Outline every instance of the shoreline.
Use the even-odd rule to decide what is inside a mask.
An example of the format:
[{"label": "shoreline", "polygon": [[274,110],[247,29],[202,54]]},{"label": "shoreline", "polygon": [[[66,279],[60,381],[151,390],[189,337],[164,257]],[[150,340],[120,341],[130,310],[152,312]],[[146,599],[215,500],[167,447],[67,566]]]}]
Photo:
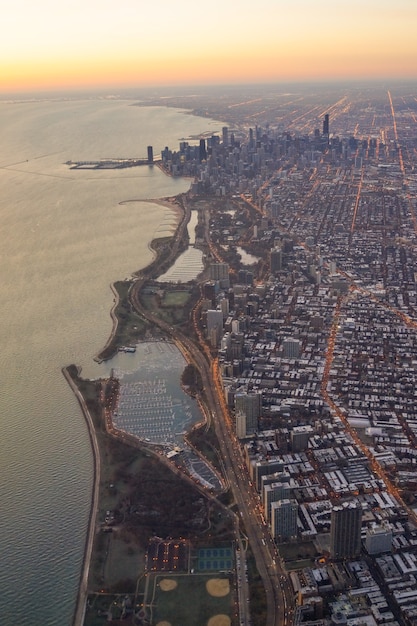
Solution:
[{"label": "shoreline", "polygon": [[[75,383],[67,367],[62,367],[62,372],[66,380],[74,394],[79,404],[87,426],[93,457],[93,483],[91,495],[91,502],[87,528],[87,535],[85,543],[77,596],[72,623],[73,626],[82,626],[84,620],[88,590],[88,579],[92,552],[94,540],[99,498],[99,491],[101,474],[100,451],[93,421],[84,399],[81,393]],[[77,368],[78,376],[82,368]]]},{"label": "shoreline", "polygon": [[[122,205],[139,202],[152,203],[170,209],[173,213],[176,220],[176,224],[172,226],[172,238],[174,241],[182,221],[186,217],[186,213],[184,209],[180,204],[178,200],[178,196],[169,196],[158,199],[130,199],[121,201],[117,204]],[[102,357],[101,355],[107,350],[114,340],[118,326],[118,319],[115,312],[120,300],[119,295],[115,287],[114,283],[110,283],[110,288],[114,296],[114,300],[113,305],[110,311],[110,315],[112,322],[112,328],[105,344],[93,358],[94,361],[100,364],[112,357]],[[142,268],[133,271],[131,278],[132,284],[139,279],[140,274],[148,269],[153,264],[158,262],[158,251],[156,242],[164,237],[153,237],[147,244],[148,249],[152,252],[152,258],[147,265]]]},{"label": "shoreline", "polygon": [[165,207],[171,209],[180,219],[182,214],[182,208],[179,206],[177,198],[183,194],[179,194],[176,196],[168,196],[156,199],[152,198],[142,198],[123,200],[118,203],[119,205],[123,205],[131,203],[149,203],[154,204]]},{"label": "shoreline", "polygon": [[[82,412],[88,429],[93,457],[93,484],[89,517],[82,564],[80,572],[78,592],[73,617],[72,626],[83,626],[88,594],[88,579],[94,540],[98,508],[100,487],[101,466],[100,451],[93,421],[84,399],[66,366],[62,368],[62,372],[79,403]],[[171,236],[174,243],[182,234],[182,226],[189,213],[181,204],[176,195],[172,197],[148,200],[124,200],[118,204],[126,204],[130,202],[151,202],[172,210],[177,219],[176,226]],[[100,357],[100,356],[113,341],[117,330],[118,320],[115,310],[119,301],[119,296],[112,282],[110,286],[115,298],[110,314],[113,324],[109,337],[105,345],[93,359],[99,363],[108,360]],[[153,257],[147,265],[140,269],[136,270],[132,278],[132,285],[139,281],[139,275],[158,262],[158,247],[152,245],[160,238],[154,238],[148,244],[148,248],[153,251]],[[77,367],[78,376],[81,372],[81,368]]]},{"label": "shoreline", "polygon": [[113,305],[110,311],[110,315],[112,322],[112,328],[109,336],[104,346],[100,352],[94,356],[93,360],[100,364],[104,361],[99,355],[105,351],[110,345],[113,340],[117,330],[118,326],[118,320],[117,316],[115,312],[118,305],[120,301],[119,295],[117,291],[114,286],[114,283],[110,283],[110,288],[114,296]]}]

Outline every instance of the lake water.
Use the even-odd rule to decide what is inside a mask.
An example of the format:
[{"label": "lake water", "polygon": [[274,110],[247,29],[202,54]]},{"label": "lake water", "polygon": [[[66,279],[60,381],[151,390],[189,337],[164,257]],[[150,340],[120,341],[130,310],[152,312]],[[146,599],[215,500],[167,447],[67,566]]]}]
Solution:
[{"label": "lake water", "polygon": [[113,298],[109,283],[124,278],[152,260],[148,244],[152,238],[172,232],[177,219],[169,209],[146,200],[174,195],[188,189],[189,181],[165,177],[156,166],[112,171],[70,171],[64,162],[108,158],[145,157],[147,145],[153,145],[155,157],[165,145],[177,149],[180,138],[211,130],[219,133],[222,123],[193,117],[175,109],[135,107],[131,101],[97,99],[72,101],[0,102],[0,174],[1,290],[0,413],[2,440],[0,484],[0,586],[1,592],[0,623],[9,626],[70,625],[73,617],[90,504],[92,481],[92,457],[86,427],[77,403],[60,372],[62,367],[71,363],[82,365],[84,376],[95,370],[93,358],[104,345],[111,330],[110,310]]}]

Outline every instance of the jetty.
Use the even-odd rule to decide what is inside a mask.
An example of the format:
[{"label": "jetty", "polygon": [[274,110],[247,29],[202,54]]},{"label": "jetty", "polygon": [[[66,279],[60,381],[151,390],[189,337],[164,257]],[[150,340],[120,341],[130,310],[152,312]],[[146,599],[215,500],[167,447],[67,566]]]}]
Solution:
[{"label": "jetty", "polygon": [[128,168],[146,165],[152,165],[155,161],[148,158],[107,158],[103,159],[87,161],[74,161],[70,160],[65,163],[71,169],[85,169],[89,170],[106,169],[117,169]]}]

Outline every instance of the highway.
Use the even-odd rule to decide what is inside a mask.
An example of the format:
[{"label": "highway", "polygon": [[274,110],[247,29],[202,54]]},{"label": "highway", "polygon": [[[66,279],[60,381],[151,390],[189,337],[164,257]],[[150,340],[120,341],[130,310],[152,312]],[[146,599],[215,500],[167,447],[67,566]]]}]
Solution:
[{"label": "highway", "polygon": [[[258,494],[252,485],[241,455],[239,444],[231,426],[218,371],[217,361],[201,351],[200,346],[196,345],[190,338],[167,324],[151,312],[144,309],[141,304],[139,295],[144,279],[140,277],[133,285],[129,295],[131,304],[137,312],[174,340],[183,353],[189,363],[193,363],[200,370],[205,390],[205,401],[207,409],[207,419],[213,423],[217,436],[226,473],[243,525],[239,532],[247,536],[266,592],[267,608],[267,618],[264,626],[289,626],[292,622],[294,600],[291,585],[285,575],[280,558],[267,526],[264,522]],[[246,561],[242,548],[240,554],[240,607],[241,625],[246,626],[250,624],[248,591],[245,578],[242,574],[245,570],[244,565]],[[236,540],[242,545],[239,535]]]}]

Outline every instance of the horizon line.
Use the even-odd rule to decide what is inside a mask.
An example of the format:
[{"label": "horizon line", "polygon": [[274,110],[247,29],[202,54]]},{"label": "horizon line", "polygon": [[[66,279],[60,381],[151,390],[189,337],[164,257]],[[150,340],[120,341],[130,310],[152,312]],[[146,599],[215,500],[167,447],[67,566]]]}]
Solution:
[{"label": "horizon line", "polygon": [[388,84],[402,84],[406,85],[417,84],[417,77],[387,77],[381,78],[329,78],[281,80],[236,82],[237,83],[223,82],[165,83],[150,85],[103,85],[93,86],[79,85],[54,87],[50,86],[5,90],[0,89],[0,99],[19,97],[23,98],[32,97],[55,97],[73,94],[94,94],[101,95],[105,94],[115,97],[118,92],[147,92],[167,90],[176,90],[180,91],[221,89],[226,90],[235,90],[241,88],[277,88],[287,86],[295,87],[324,85],[329,86],[344,86],[348,87],[361,86],[384,86]]}]

